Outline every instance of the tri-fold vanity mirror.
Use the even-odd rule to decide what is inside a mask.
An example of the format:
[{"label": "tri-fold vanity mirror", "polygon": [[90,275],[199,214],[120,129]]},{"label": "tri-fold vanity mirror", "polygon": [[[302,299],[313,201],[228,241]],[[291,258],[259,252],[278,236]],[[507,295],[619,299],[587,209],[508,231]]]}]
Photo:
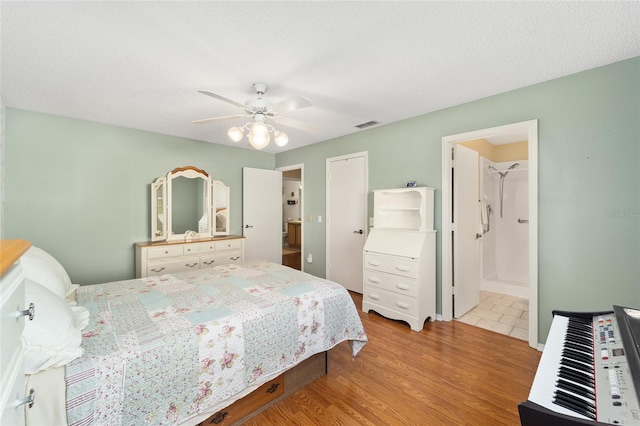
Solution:
[{"label": "tri-fold vanity mirror", "polygon": [[229,225],[230,189],[223,182],[211,180],[209,173],[193,166],[187,166],[174,169],[165,176],[155,180],[151,186],[151,225],[152,241],[170,241],[195,239],[229,234]]}]

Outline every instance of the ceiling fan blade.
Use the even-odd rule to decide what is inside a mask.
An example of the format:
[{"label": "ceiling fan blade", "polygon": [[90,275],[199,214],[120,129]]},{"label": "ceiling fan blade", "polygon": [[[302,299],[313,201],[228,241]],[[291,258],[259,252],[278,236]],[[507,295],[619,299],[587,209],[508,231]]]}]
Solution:
[{"label": "ceiling fan blade", "polygon": [[203,90],[198,91],[198,92],[215,98],[222,101],[233,105],[239,107],[243,109],[248,109],[247,105],[240,103],[220,95],[213,92],[204,90]]},{"label": "ceiling fan blade", "polygon": [[309,100],[303,96],[298,96],[293,98],[292,98],[269,105],[268,109],[272,112],[277,113],[282,113],[311,106],[312,104]]},{"label": "ceiling fan blade", "polygon": [[301,130],[308,133],[315,133],[319,131],[319,127],[304,122],[287,117],[281,116],[277,116],[273,119],[279,124],[296,129]]},{"label": "ceiling fan blade", "polygon": [[218,121],[222,121],[231,119],[236,118],[249,118],[252,116],[248,115],[244,115],[238,114],[236,115],[223,116],[217,117],[204,119],[196,120],[192,121],[192,123],[199,124],[204,124]]}]

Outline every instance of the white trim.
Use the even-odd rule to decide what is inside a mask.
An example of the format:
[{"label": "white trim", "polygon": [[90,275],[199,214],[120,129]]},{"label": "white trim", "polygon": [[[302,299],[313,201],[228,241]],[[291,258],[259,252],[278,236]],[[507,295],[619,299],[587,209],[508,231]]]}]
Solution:
[{"label": "white trim", "polygon": [[330,200],[329,188],[330,168],[330,162],[350,159],[360,157],[364,157],[364,173],[365,177],[364,182],[364,216],[363,221],[364,225],[365,241],[368,233],[368,191],[368,151],[363,151],[361,152],[353,153],[335,157],[327,158],[325,162],[325,197],[325,276],[329,278],[330,266],[329,262],[330,240],[330,236],[329,228],[331,225],[330,220],[332,219],[328,216]]},{"label": "white trim", "polygon": [[274,170],[283,172],[292,170],[296,170],[300,169],[301,171],[300,181],[302,186],[302,194],[300,198],[301,216],[301,247],[300,245],[301,253],[300,252],[301,259],[301,271],[305,272],[304,271],[305,267],[304,254],[305,252],[304,247],[305,236],[304,238],[305,221],[304,200],[307,189],[304,182],[304,163],[279,167]]},{"label": "white trim", "polygon": [[528,171],[529,193],[529,345],[534,348],[538,348],[538,186],[538,119],[448,136],[442,138],[442,228],[441,263],[442,279],[441,298],[442,319],[447,322],[453,319],[452,291],[451,226],[451,204],[450,200],[452,191],[450,154],[452,145],[461,142],[521,131],[528,131],[528,156],[529,166]]}]

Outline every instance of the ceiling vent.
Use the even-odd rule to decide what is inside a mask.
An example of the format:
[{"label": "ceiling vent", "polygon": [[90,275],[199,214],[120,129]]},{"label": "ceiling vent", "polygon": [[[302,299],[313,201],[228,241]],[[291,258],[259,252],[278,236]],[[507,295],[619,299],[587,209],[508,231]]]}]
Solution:
[{"label": "ceiling vent", "polygon": [[355,126],[357,128],[362,129],[374,126],[380,124],[379,122],[375,121],[367,121],[369,122],[362,123]]}]

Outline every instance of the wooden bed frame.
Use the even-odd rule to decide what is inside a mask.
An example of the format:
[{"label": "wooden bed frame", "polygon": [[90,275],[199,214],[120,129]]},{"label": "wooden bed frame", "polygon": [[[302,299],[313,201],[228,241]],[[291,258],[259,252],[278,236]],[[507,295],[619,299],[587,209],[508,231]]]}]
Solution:
[{"label": "wooden bed frame", "polygon": [[200,426],[221,425],[226,426],[239,425],[274,405],[281,400],[287,397],[327,373],[328,369],[327,360],[327,352],[322,352],[311,357],[285,372],[276,378],[266,383],[251,393],[227,407],[219,411],[198,425]]}]

